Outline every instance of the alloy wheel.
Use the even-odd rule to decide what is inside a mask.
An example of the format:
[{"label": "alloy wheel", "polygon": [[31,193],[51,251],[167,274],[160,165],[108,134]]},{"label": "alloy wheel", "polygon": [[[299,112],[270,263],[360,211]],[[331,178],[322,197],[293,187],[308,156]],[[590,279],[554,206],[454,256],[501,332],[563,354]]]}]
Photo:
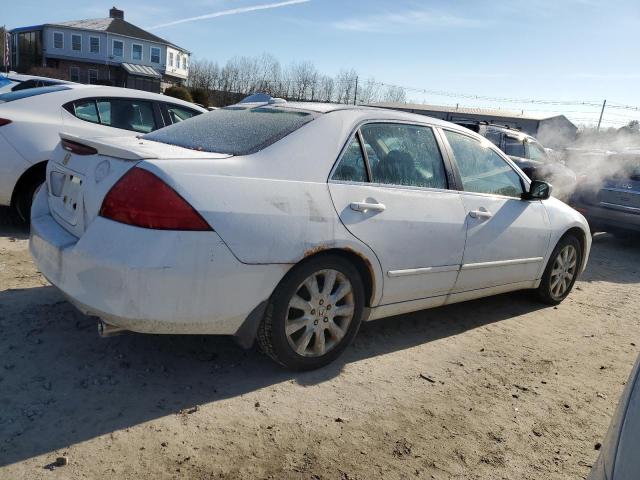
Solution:
[{"label": "alloy wheel", "polygon": [[562,298],[569,288],[575,276],[577,268],[577,253],[576,248],[572,245],[567,245],[563,247],[555,258],[551,273],[550,286],[550,293],[555,299]]},{"label": "alloy wheel", "polygon": [[298,287],[289,302],[285,324],[285,333],[290,346],[299,355],[307,357],[321,357],[338,345],[345,336],[354,315],[355,305],[353,286],[347,277],[339,271],[331,269],[318,271],[307,277]]}]

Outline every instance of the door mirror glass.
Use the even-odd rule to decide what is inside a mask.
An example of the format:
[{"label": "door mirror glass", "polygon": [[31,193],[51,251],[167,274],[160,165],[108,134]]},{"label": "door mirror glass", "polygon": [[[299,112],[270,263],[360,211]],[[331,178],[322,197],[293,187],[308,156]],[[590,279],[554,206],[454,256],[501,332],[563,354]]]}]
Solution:
[{"label": "door mirror glass", "polygon": [[523,199],[528,200],[544,200],[549,198],[551,194],[551,185],[546,182],[538,180],[533,180],[530,185],[529,191],[523,194]]}]

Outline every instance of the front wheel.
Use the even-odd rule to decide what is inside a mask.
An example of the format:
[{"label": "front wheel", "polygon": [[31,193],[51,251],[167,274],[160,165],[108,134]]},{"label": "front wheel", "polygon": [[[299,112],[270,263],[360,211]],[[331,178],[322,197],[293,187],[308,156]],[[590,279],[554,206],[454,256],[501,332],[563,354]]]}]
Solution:
[{"label": "front wheel", "polygon": [[568,295],[573,287],[577,278],[582,261],[582,248],[578,239],[572,235],[567,235],[560,240],[554,250],[551,256],[542,278],[540,285],[537,290],[537,295],[540,300],[547,304],[556,305],[563,301]]},{"label": "front wheel", "polygon": [[262,351],[284,366],[296,370],[309,370],[321,367],[335,360],[353,340],[359,328],[362,318],[364,306],[364,287],[357,269],[347,261],[337,255],[325,255],[310,260],[292,269],[274,291],[258,331],[258,343]]}]

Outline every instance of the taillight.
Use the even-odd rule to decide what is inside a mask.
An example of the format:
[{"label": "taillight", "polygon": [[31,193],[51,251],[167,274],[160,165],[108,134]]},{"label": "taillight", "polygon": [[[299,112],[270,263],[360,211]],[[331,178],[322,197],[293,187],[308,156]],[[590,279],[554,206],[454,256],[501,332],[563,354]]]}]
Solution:
[{"label": "taillight", "polygon": [[0,127],[7,125],[11,123],[12,123],[12,121],[8,119],[2,118],[0,118]]},{"label": "taillight", "polygon": [[121,178],[109,191],[102,204],[100,211],[100,216],[119,222],[144,228],[162,230],[212,231],[210,226],[194,208],[174,190],[154,174],[146,170],[134,167]]},{"label": "taillight", "polygon": [[76,142],[64,139],[63,139],[61,143],[64,150],[68,151],[75,154],[84,156],[89,155],[94,155],[98,153],[98,152],[95,148]]}]

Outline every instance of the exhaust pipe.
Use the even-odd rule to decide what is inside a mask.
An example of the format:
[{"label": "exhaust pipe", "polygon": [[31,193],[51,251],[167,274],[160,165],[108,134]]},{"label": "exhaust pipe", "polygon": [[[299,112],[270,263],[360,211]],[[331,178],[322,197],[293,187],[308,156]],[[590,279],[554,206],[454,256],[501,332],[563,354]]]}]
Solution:
[{"label": "exhaust pipe", "polygon": [[102,320],[98,320],[98,335],[102,338],[106,338],[115,336],[120,335],[127,332],[128,330],[124,328],[113,325],[107,323]]}]

